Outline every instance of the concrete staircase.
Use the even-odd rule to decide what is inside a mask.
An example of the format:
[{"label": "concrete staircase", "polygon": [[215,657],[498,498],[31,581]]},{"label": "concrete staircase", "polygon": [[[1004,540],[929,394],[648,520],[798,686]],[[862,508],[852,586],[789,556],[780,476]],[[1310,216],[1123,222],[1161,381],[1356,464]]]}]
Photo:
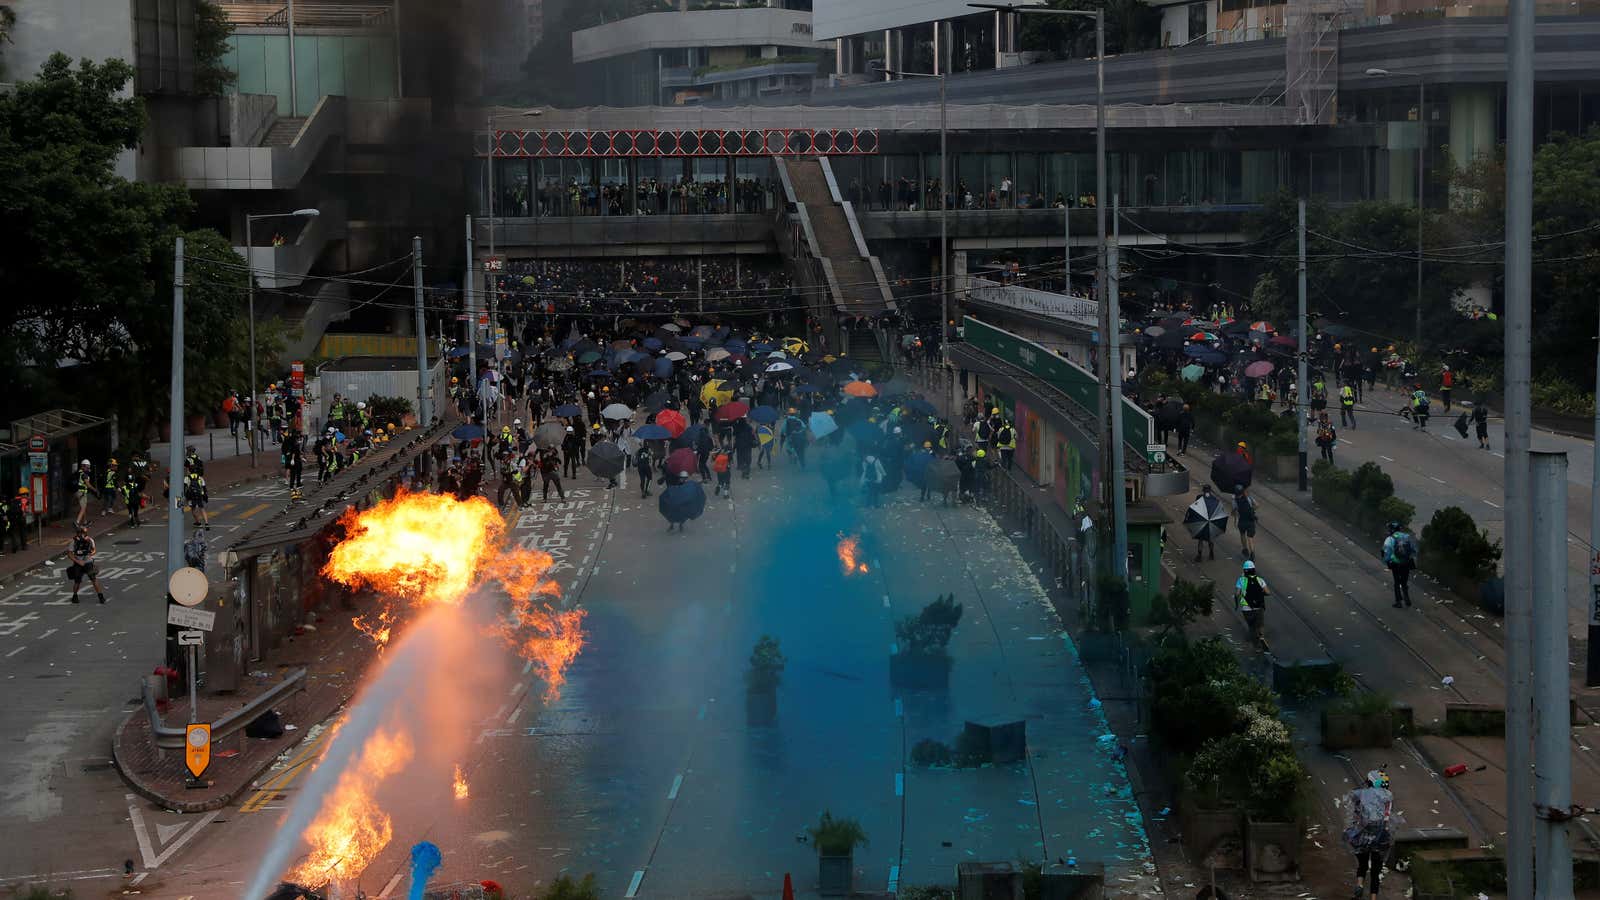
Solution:
[{"label": "concrete staircase", "polygon": [[796,200],[805,204],[818,245],[816,251],[829,260],[839,289],[838,305],[841,316],[874,316],[887,308],[876,273],[869,260],[861,256],[843,207],[834,201],[819,159],[809,158],[787,160]]},{"label": "concrete staircase", "polygon": [[306,117],[279,117],[269,129],[262,139],[261,146],[272,147],[286,147],[292,143],[306,121]]}]

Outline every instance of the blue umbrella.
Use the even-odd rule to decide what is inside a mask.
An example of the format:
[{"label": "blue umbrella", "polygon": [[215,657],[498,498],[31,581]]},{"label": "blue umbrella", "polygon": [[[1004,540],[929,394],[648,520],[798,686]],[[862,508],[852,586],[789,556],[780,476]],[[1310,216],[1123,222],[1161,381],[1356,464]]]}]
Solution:
[{"label": "blue umbrella", "polygon": [[578,405],[574,404],[563,404],[555,408],[552,412],[556,417],[574,417],[580,415],[582,411]]},{"label": "blue umbrella", "polygon": [[904,464],[905,478],[920,489],[923,485],[925,476],[934,458],[933,452],[926,449],[921,449],[909,455]]},{"label": "blue umbrella", "polygon": [[618,365],[634,362],[644,358],[644,355],[636,351],[630,350],[626,350],[617,352],[614,362]]},{"label": "blue umbrella", "polygon": [[658,502],[658,508],[662,516],[673,524],[681,524],[691,519],[697,518],[704,512],[706,497],[703,489],[697,480],[689,480],[665,488],[660,495]]},{"label": "blue umbrella", "polygon": [[587,377],[594,379],[602,379],[611,377],[611,373],[609,370],[602,368],[592,370],[587,373]]},{"label": "blue umbrella", "polygon": [[767,343],[756,343],[749,345],[749,350],[755,352],[766,353],[776,349],[774,345]]},{"label": "blue umbrella", "polygon": [[1226,354],[1208,347],[1192,344],[1185,348],[1185,354],[1200,363],[1208,365],[1216,365],[1226,362],[1227,358]]},{"label": "blue umbrella", "polygon": [[815,411],[809,418],[808,426],[814,437],[820,439],[838,430],[838,425],[830,414]]},{"label": "blue umbrella", "polygon": [[796,393],[805,394],[820,392],[820,388],[808,383],[803,383],[795,386],[792,390]]},{"label": "blue umbrella", "polygon": [[670,439],[671,434],[665,427],[653,423],[649,423],[638,428],[632,432],[633,436],[641,440],[663,440]]},{"label": "blue umbrella", "polygon": [[857,443],[859,448],[864,451],[873,450],[882,440],[884,436],[882,431],[873,423],[862,420],[854,423],[846,429],[848,433]]},{"label": "blue umbrella", "polygon": [[773,424],[780,418],[780,414],[775,408],[764,405],[760,405],[751,410],[748,416],[751,420],[761,424]]},{"label": "blue umbrella", "polygon": [[458,440],[471,440],[484,438],[485,432],[482,426],[474,424],[464,424],[455,428],[451,433],[452,437]]},{"label": "blue umbrella", "polygon": [[677,437],[672,439],[672,447],[676,448],[689,447],[694,446],[705,429],[703,425],[695,424],[688,427]]},{"label": "blue umbrella", "polygon": [[653,337],[648,337],[641,344],[648,350],[659,350],[663,348],[663,343],[660,339]]},{"label": "blue umbrella", "polygon": [[470,350],[467,348],[457,348],[450,350],[447,354],[448,357],[453,359],[466,357],[470,355]]},{"label": "blue umbrella", "polygon": [[937,410],[929,401],[919,398],[914,398],[906,401],[901,405],[915,413],[931,416],[937,415]]},{"label": "blue umbrella", "polygon": [[673,361],[664,356],[656,358],[654,365],[654,373],[657,377],[666,378],[672,374],[673,368]]}]

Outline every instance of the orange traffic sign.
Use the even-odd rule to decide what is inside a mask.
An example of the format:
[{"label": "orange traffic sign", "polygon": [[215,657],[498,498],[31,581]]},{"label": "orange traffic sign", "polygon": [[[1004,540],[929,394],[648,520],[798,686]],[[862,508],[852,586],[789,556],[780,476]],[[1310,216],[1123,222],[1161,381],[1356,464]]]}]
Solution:
[{"label": "orange traffic sign", "polygon": [[211,752],[211,736],[209,724],[188,724],[186,728],[185,754],[187,767],[194,779],[200,778],[208,766]]}]

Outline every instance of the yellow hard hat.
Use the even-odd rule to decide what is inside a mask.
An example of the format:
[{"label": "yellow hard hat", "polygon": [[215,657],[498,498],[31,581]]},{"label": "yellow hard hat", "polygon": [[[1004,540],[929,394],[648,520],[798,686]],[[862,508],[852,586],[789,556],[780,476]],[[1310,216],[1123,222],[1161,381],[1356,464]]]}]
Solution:
[{"label": "yellow hard hat", "polygon": [[976,457],[982,458],[986,457],[986,450],[980,449],[976,451]]}]

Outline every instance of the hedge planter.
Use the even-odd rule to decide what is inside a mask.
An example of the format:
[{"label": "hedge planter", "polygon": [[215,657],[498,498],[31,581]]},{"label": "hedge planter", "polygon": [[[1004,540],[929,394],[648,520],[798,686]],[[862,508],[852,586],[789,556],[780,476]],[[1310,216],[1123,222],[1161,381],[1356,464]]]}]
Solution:
[{"label": "hedge planter", "polygon": [[1299,471],[1298,454],[1293,455],[1270,455],[1259,460],[1257,468],[1269,480],[1280,482],[1297,482]]},{"label": "hedge planter", "polygon": [[819,893],[823,896],[848,896],[853,891],[853,853],[843,855],[819,855]]},{"label": "hedge planter", "polygon": [[[1246,814],[1239,808],[1212,809],[1200,808],[1195,802],[1185,802],[1181,810],[1180,819],[1183,845],[1189,859],[1198,864],[1216,849],[1231,838],[1237,843],[1243,840]],[[1218,861],[1218,868],[1243,868],[1243,859],[1231,861],[1223,860]]]},{"label": "hedge planter", "polygon": [[901,652],[890,656],[890,667],[891,683],[898,687],[914,689],[938,690],[947,689],[952,662],[947,654],[921,654]]},{"label": "hedge planter", "polygon": [[756,726],[762,726],[771,725],[776,722],[778,711],[777,695],[775,690],[760,690],[752,689],[747,691],[746,700],[747,720],[749,725]]},{"label": "hedge planter", "polygon": [[1324,710],[1321,715],[1322,748],[1329,750],[1340,750],[1362,748],[1387,748],[1392,745],[1394,734],[1394,716],[1392,712],[1362,714]]},{"label": "hedge planter", "polygon": [[1286,882],[1300,880],[1299,861],[1303,825],[1297,821],[1269,821],[1259,820],[1253,817],[1247,817],[1246,826],[1245,855],[1248,874],[1253,882]]}]

